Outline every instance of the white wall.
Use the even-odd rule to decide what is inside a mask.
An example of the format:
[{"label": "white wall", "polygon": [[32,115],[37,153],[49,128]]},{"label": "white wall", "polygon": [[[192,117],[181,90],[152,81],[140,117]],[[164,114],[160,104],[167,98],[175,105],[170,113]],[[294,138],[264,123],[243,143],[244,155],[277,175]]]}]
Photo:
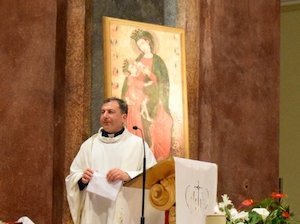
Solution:
[{"label": "white wall", "polygon": [[295,4],[281,7],[281,37],[280,82],[280,161],[280,175],[283,179],[283,189],[284,193],[288,194],[288,201],[291,206],[291,211],[294,211],[297,219],[300,220],[300,4]]}]

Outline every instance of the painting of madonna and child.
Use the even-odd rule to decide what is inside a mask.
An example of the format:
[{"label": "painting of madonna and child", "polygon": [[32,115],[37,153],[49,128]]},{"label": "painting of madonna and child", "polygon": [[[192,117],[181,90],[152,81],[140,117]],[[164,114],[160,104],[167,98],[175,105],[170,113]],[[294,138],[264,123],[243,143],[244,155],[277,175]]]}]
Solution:
[{"label": "painting of madonna and child", "polygon": [[[104,39],[105,91],[106,97],[113,96],[119,97],[125,99],[128,104],[127,128],[131,132],[142,137],[142,132],[145,139],[158,161],[165,159],[171,156],[188,158],[189,154],[188,141],[188,128],[186,86],[184,39],[184,30],[175,28],[107,17],[104,17]],[[133,126],[136,126],[143,131],[133,129]]]}]

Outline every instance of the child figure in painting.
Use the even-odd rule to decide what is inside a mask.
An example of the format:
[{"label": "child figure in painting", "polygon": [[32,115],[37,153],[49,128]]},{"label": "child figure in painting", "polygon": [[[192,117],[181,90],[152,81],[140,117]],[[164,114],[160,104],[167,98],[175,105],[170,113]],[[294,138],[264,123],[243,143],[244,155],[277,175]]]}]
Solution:
[{"label": "child figure in painting", "polygon": [[[133,132],[133,126],[138,126],[144,133],[144,130],[142,122],[142,118],[147,120],[150,122],[152,121],[150,117],[146,106],[148,101],[148,97],[144,92],[144,87],[152,85],[156,83],[155,76],[150,77],[146,82],[145,77],[145,67],[140,63],[134,62],[129,63],[126,59],[123,65],[123,71],[126,75],[126,76],[122,92],[123,93],[122,98],[126,100],[128,106],[127,127],[129,131]],[[142,137],[140,131],[134,134]]]}]

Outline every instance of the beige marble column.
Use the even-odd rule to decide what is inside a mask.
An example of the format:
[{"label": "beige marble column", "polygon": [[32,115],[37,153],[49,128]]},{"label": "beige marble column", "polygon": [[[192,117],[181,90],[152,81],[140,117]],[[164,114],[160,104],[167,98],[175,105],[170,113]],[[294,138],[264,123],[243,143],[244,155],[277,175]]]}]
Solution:
[{"label": "beige marble column", "polygon": [[[55,94],[56,98],[55,105],[56,109],[55,124],[55,153],[54,168],[60,177],[60,181],[54,178],[54,207],[53,218],[55,223],[72,223],[66,197],[64,178],[68,175],[70,165],[72,161],[77,153],[82,142],[88,138],[90,134],[90,102],[91,98],[90,94],[91,90],[90,55],[91,50],[90,45],[90,21],[91,17],[90,12],[90,1],[78,0],[68,0],[67,2],[59,1],[58,8],[58,16],[57,59],[57,72]],[[64,59],[66,63],[61,63]]]},{"label": "beige marble column", "polygon": [[189,135],[190,159],[198,159],[199,155],[199,116],[200,106],[199,102],[200,82],[200,20],[200,0],[192,0],[188,1],[182,0],[177,0],[178,5],[177,26],[185,29],[186,37],[186,64],[187,86],[188,109],[189,129]]}]

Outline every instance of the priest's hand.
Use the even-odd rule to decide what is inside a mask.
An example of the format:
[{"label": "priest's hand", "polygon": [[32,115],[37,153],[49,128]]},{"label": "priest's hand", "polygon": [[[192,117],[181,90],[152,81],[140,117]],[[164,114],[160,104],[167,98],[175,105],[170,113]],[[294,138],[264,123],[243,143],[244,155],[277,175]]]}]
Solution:
[{"label": "priest's hand", "polygon": [[116,168],[113,168],[115,169],[112,169],[107,173],[106,177],[108,182],[114,182],[118,180],[124,181],[125,182],[130,180],[131,179],[130,177],[127,173],[120,169]]},{"label": "priest's hand", "polygon": [[88,168],[84,171],[84,172],[82,176],[82,182],[85,184],[87,184],[91,179],[93,175],[93,171],[94,172],[92,169]]}]

